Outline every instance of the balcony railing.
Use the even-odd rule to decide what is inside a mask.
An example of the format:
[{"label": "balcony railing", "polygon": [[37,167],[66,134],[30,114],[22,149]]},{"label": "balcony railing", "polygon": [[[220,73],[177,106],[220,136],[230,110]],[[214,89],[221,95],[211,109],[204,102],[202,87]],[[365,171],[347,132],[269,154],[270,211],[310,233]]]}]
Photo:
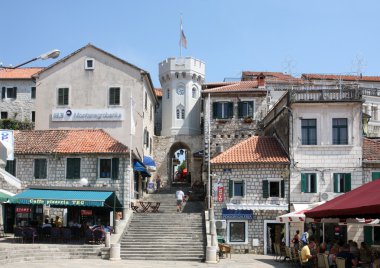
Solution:
[{"label": "balcony railing", "polygon": [[362,91],[359,89],[345,89],[323,90],[321,89],[317,90],[314,89],[310,90],[289,90],[290,98],[290,102],[329,102],[352,101],[362,101]]}]

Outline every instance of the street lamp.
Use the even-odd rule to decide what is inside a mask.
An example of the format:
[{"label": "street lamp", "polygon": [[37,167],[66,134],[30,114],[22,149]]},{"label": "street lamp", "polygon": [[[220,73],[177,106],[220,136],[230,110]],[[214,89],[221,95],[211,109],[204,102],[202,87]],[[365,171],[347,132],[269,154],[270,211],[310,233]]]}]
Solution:
[{"label": "street lamp", "polygon": [[56,49],[55,49],[51,51],[43,54],[30,60],[23,63],[17,65],[13,67],[1,67],[0,65],[1,68],[10,69],[15,69],[25,65],[31,62],[41,59],[41,60],[45,60],[50,58],[54,59],[56,58],[60,55],[60,51]]}]

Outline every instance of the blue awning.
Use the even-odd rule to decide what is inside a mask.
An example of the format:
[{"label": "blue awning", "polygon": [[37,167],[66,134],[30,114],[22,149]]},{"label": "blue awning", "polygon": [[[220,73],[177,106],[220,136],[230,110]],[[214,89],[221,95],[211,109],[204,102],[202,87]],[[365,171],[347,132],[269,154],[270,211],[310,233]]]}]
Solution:
[{"label": "blue awning", "polygon": [[[70,206],[78,206],[99,207],[103,207],[109,201],[108,203],[113,204],[113,199],[111,196],[115,193],[108,191],[92,191],[70,190],[61,190],[39,189],[28,189],[14,196],[9,199],[9,203],[15,204],[34,205],[40,205],[63,206],[61,207]],[[108,207],[112,207],[110,204]]]},{"label": "blue awning", "polygon": [[151,171],[156,171],[156,166],[155,162],[152,157],[148,156],[144,156],[143,160],[143,164]]},{"label": "blue awning", "polygon": [[140,172],[143,177],[151,177],[151,175],[144,165],[144,164],[137,160],[134,161],[134,165],[133,167],[134,171]]}]

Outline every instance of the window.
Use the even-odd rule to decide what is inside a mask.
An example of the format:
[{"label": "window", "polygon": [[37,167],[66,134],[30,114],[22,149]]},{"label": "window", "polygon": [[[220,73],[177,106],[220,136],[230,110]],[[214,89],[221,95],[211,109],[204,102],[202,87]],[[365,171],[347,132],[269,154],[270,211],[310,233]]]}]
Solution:
[{"label": "window", "polygon": [[8,112],[1,112],[1,119],[7,119],[8,117]]},{"label": "window", "polygon": [[168,100],[170,97],[170,90],[168,88],[167,91],[166,90],[167,93],[166,95]]},{"label": "window", "polygon": [[111,159],[99,159],[99,178],[107,178],[118,179],[119,175],[119,158],[113,158]]},{"label": "window", "polygon": [[275,197],[279,197],[284,198],[285,196],[285,191],[284,180],[280,179],[271,179],[267,180],[263,180],[262,189],[263,194],[263,198]]},{"label": "window", "polygon": [[333,144],[338,144],[336,145],[343,144],[348,144],[348,135],[347,118],[333,118]]},{"label": "window", "polygon": [[315,145],[317,144],[316,125],[316,119],[303,119],[301,120],[302,136],[302,145]]},{"label": "window", "polygon": [[35,99],[36,97],[36,87],[31,87],[31,99]]},{"label": "window", "polygon": [[109,90],[109,105],[120,105],[120,88],[118,87],[111,87]]},{"label": "window", "polygon": [[372,119],[377,121],[378,119],[378,107],[373,105],[371,108],[371,117]]},{"label": "window", "polygon": [[380,226],[369,226],[365,225],[367,226],[363,226],[364,232],[364,241],[367,245],[371,246],[372,245],[380,245]]},{"label": "window", "polygon": [[79,158],[67,158],[66,174],[66,178],[69,179],[79,179],[80,177],[81,159]]},{"label": "window", "polygon": [[301,174],[301,192],[308,193],[316,193],[317,191],[317,177],[315,173],[305,173]]},{"label": "window", "polygon": [[372,172],[371,176],[372,174],[372,181],[379,179],[380,179],[380,172]]},{"label": "window", "polygon": [[152,120],[153,116],[153,107],[151,103],[150,105],[150,120]]},{"label": "window", "polygon": [[58,91],[58,105],[68,105],[69,103],[69,88],[59,88]]},{"label": "window", "polygon": [[349,173],[335,173],[333,174],[334,186],[334,192],[337,193],[342,193],[347,192],[351,190],[351,174]]},{"label": "window", "polygon": [[8,98],[9,99],[16,99],[17,97],[17,87],[11,87],[5,88],[7,87],[2,87],[2,99]]},{"label": "window", "polygon": [[147,92],[145,92],[145,105],[144,106],[145,110],[147,110],[147,106],[148,102]]},{"label": "window", "polygon": [[244,197],[245,193],[245,181],[243,180],[239,181],[229,180],[229,196],[230,198],[235,197]]},{"label": "window", "polygon": [[150,154],[152,154],[152,142],[153,144],[152,138],[150,138],[150,142],[149,149]]},{"label": "window", "polygon": [[144,129],[144,144],[148,149],[149,145],[149,131],[146,130],[148,129]]},{"label": "window", "polygon": [[232,118],[233,116],[233,103],[231,102],[214,102],[213,105],[213,118],[216,119],[223,119]]},{"label": "window", "polygon": [[6,171],[14,176],[16,176],[16,160],[7,160],[7,162],[5,168]]},{"label": "window", "polygon": [[197,96],[197,90],[194,86],[192,89],[192,98],[196,98]]},{"label": "window", "polygon": [[178,107],[176,110],[176,118],[179,119],[180,119],[180,110]]},{"label": "window", "polygon": [[181,112],[181,119],[185,119],[185,109],[182,109]]},{"label": "window", "polygon": [[238,117],[241,118],[245,118],[249,117],[253,118],[253,110],[254,104],[253,106],[253,101],[241,101],[243,102],[238,102]]},{"label": "window", "polygon": [[47,160],[45,159],[35,159],[34,162],[34,177],[37,179],[46,179],[47,177]]},{"label": "window", "polygon": [[88,59],[85,59],[85,69],[88,70],[93,70],[94,68],[94,59],[90,58],[86,58]]},{"label": "window", "polygon": [[32,111],[31,116],[31,121],[34,122],[35,122],[35,111]]},{"label": "window", "polygon": [[228,235],[228,242],[231,243],[247,243],[248,241],[248,222],[246,221],[228,221],[228,231],[227,229]]}]

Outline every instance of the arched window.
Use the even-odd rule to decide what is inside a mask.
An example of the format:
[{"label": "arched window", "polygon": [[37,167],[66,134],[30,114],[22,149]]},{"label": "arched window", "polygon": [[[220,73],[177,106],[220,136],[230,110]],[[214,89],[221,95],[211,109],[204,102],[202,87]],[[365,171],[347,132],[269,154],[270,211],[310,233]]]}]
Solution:
[{"label": "arched window", "polygon": [[197,90],[194,86],[192,89],[192,98],[196,98],[197,96]]},{"label": "arched window", "polygon": [[171,90],[167,89],[167,99],[171,98],[170,97],[170,91]]},{"label": "arched window", "polygon": [[184,119],[185,117],[185,109],[183,105],[181,104],[177,106],[176,111],[176,118],[179,119]]},{"label": "arched window", "polygon": [[182,109],[181,112],[181,119],[185,119],[185,109]]},{"label": "arched window", "polygon": [[176,110],[176,118],[179,119],[180,119],[180,110],[178,107]]}]

